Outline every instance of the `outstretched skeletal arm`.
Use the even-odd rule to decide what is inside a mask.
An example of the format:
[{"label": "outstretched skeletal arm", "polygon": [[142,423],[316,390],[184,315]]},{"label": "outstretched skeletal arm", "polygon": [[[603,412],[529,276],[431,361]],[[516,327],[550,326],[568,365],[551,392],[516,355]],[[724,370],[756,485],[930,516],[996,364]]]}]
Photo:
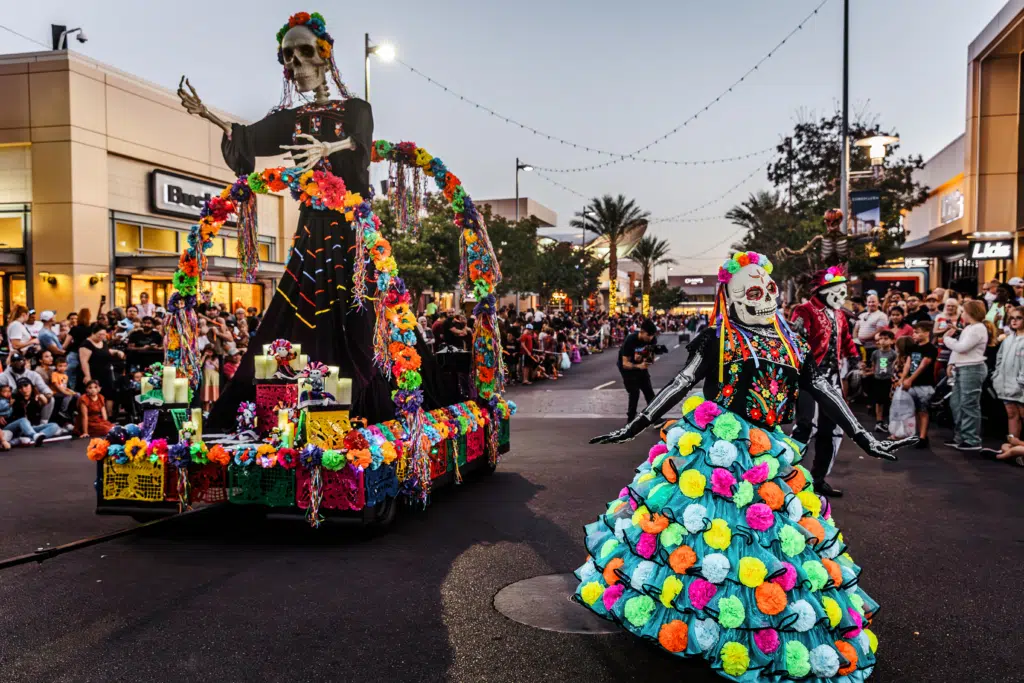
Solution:
[{"label": "outstretched skeletal arm", "polygon": [[292,162],[304,171],[312,169],[320,160],[328,158],[332,154],[339,151],[352,150],[357,147],[349,136],[336,142],[323,142],[311,135],[302,133],[294,136],[309,141],[304,144],[282,145],[280,149],[290,151]]},{"label": "outstretched skeletal arm", "polygon": [[780,261],[784,259],[802,255],[806,253],[816,244],[824,238],[823,235],[816,235],[798,250],[794,250],[787,247],[783,247],[776,252],[776,260]]},{"label": "outstretched skeletal arm", "polygon": [[220,128],[230,137],[231,129],[230,125],[211,112],[202,101],[195,89],[183,74],[177,92],[182,104],[189,114],[196,115],[209,121]]},{"label": "outstretched skeletal arm", "polygon": [[627,425],[615,431],[592,439],[589,443],[598,444],[619,443],[632,440],[658,420],[682,399],[708,370],[708,364],[714,362],[714,358],[706,351],[708,344],[696,343],[690,348],[690,355],[686,364],[670,383],[664,387],[638,416]]}]

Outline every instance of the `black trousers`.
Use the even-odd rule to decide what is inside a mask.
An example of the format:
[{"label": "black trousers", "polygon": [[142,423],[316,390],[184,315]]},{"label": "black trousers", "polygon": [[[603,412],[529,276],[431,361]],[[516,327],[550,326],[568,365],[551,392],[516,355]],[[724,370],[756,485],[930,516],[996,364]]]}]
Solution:
[{"label": "black trousers", "polygon": [[796,425],[791,435],[794,440],[810,445],[809,441],[813,436],[814,457],[810,470],[814,482],[822,482],[830,472],[842,440],[843,433],[836,423],[819,409],[817,404],[809,392],[802,392],[798,399]]},{"label": "black trousers", "polygon": [[631,422],[636,416],[640,393],[643,393],[646,403],[649,404],[655,396],[649,373],[644,369],[643,371],[629,371],[621,373],[625,387],[628,393],[627,422]]}]

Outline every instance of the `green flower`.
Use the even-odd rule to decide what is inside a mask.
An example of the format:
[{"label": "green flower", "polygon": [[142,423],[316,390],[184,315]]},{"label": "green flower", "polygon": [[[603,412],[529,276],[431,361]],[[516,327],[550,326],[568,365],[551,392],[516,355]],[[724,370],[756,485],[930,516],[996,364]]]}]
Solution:
[{"label": "green flower", "polygon": [[185,275],[185,273],[179,270],[174,273],[172,280],[173,288],[184,296],[195,295],[198,287],[198,278]]},{"label": "green flower", "polygon": [[730,274],[735,274],[739,272],[741,268],[740,264],[734,260],[731,259],[725,263],[725,268]]},{"label": "green flower", "polygon": [[736,491],[733,496],[733,503],[739,508],[745,507],[752,502],[754,492],[752,484],[748,481],[744,480],[739,483]]},{"label": "green flower", "polygon": [[785,649],[786,665],[788,674],[793,678],[804,678],[810,671],[810,666],[809,653],[805,645],[796,640],[792,640],[786,643]]},{"label": "green flower", "polygon": [[422,383],[422,379],[420,373],[415,371],[408,371],[403,373],[398,382],[398,386],[402,389],[407,390],[413,390],[419,388]]},{"label": "green flower", "polygon": [[806,576],[811,585],[812,591],[818,591],[822,589],[830,579],[829,574],[821,562],[814,560],[809,560],[803,563],[802,567]]},{"label": "green flower", "polygon": [[266,186],[259,172],[253,172],[247,176],[248,185],[251,191],[258,194],[266,194],[268,191]]},{"label": "green flower", "polygon": [[671,523],[659,536],[659,541],[663,547],[677,546],[681,544],[685,533],[685,528],[681,525],[677,523]]},{"label": "green flower", "polygon": [[650,509],[656,511],[661,509],[667,502],[675,488],[672,484],[664,481],[651,490],[646,499],[646,503]]},{"label": "green flower", "polygon": [[190,447],[190,454],[192,461],[197,464],[207,464],[208,460],[206,456],[206,453],[201,445],[197,443],[193,443]]},{"label": "green flower", "polygon": [[347,459],[339,450],[325,450],[322,455],[322,466],[331,471],[339,471],[344,465]]},{"label": "green flower", "polygon": [[754,466],[760,465],[761,463],[766,462],[768,466],[769,473],[768,478],[770,480],[775,479],[778,474],[779,468],[778,460],[774,457],[768,454],[764,454],[753,459]]},{"label": "green flower", "polygon": [[650,620],[656,608],[656,605],[653,599],[646,595],[641,595],[630,598],[626,601],[624,612],[627,620],[634,626],[638,628],[642,627]]},{"label": "green flower", "polygon": [[718,416],[713,422],[712,432],[720,439],[728,441],[734,441],[739,435],[741,430],[741,426],[737,418],[731,413],[727,412]]},{"label": "green flower", "polygon": [[745,610],[742,602],[739,597],[733,596],[721,598],[718,603],[718,608],[719,612],[718,621],[721,626],[725,628],[737,628],[741,626],[745,619]]},{"label": "green flower", "polygon": [[806,544],[806,540],[804,536],[794,528],[790,526],[786,526],[779,532],[779,539],[781,542],[783,552],[789,557],[795,557],[804,551]]},{"label": "green flower", "polygon": [[617,546],[619,545],[619,541],[616,539],[610,539],[605,541],[600,550],[600,556],[602,560],[608,557],[610,553],[614,551]]}]

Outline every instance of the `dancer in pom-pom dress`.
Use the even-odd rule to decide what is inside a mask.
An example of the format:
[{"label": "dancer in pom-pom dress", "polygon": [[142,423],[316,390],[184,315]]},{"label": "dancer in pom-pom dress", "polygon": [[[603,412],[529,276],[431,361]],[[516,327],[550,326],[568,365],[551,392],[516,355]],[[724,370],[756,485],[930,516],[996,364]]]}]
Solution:
[{"label": "dancer in pom-pom dress", "polygon": [[704,396],[692,396],[683,403],[681,420],[669,424],[634,477],[598,520],[586,527],[587,562],[575,572],[580,581],[575,598],[595,613],[679,656],[702,656],[725,678],[749,683],[774,681],[864,681],[874,668],[877,639],[868,627],[879,606],[859,586],[860,568],[852,561],[827,501],[814,492],[810,473],[799,463],[805,446],[784,435],[779,425],[791,421],[800,388],[810,392],[823,410],[870,456],[894,460],[894,451],[916,440],[880,441],[859,424],[838,392],[806,357],[809,349],[777,313],[778,292],[769,259],[750,251],[729,258],[720,270],[714,323],[689,344],[687,365],[634,421],[591,443],[613,443],[631,440],[656,422],[702,379]]}]

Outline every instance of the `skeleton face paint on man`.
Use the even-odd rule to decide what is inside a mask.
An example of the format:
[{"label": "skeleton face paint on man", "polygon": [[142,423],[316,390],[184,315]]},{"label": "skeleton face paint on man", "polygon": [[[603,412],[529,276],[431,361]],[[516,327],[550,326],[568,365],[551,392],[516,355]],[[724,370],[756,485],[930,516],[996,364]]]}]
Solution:
[{"label": "skeleton face paint on man", "polygon": [[320,55],[317,44],[317,36],[303,24],[289,29],[282,40],[281,47],[284,64],[289,71],[298,92],[312,92],[328,86],[326,78],[328,62]]},{"label": "skeleton face paint on man", "polygon": [[750,264],[742,268],[731,277],[726,289],[726,297],[734,318],[746,325],[771,325],[776,314],[778,303],[778,286],[761,265]]},{"label": "skeleton face paint on man", "polygon": [[838,310],[843,307],[848,295],[848,287],[846,283],[842,282],[819,290],[816,295],[827,307],[833,310]]}]

